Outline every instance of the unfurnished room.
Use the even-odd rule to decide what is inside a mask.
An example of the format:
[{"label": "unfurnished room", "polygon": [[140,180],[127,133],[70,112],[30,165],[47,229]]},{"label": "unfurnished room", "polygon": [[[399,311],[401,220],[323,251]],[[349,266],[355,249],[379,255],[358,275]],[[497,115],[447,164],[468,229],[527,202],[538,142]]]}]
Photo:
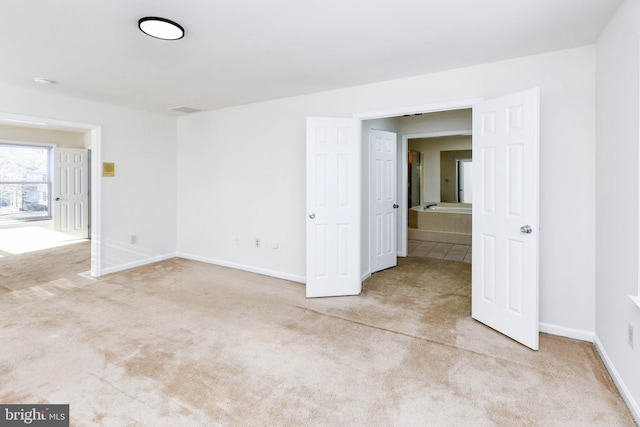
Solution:
[{"label": "unfurnished room", "polygon": [[640,0],[335,1],[159,1],[97,2],[35,0],[0,4],[0,389],[0,425],[117,426],[638,426],[640,411]]}]

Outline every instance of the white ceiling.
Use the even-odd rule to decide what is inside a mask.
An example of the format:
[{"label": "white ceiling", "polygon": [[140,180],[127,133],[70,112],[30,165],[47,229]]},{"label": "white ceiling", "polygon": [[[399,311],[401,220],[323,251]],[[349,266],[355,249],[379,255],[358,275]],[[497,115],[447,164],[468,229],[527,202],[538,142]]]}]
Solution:
[{"label": "white ceiling", "polygon": [[[173,107],[184,106],[206,110],[399,78],[545,52],[592,44],[623,0],[225,0],[54,0],[3,0],[0,4],[0,83],[164,113]],[[186,29],[186,36],[178,41],[163,41],[146,36],[137,29],[137,20],[145,16],[159,16],[177,21]],[[35,76],[56,80],[56,85],[35,85]]]}]

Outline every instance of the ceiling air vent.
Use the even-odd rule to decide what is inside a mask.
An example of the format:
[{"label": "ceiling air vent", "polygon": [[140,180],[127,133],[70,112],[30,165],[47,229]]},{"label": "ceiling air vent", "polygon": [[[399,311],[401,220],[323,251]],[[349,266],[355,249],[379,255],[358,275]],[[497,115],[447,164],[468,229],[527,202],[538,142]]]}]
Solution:
[{"label": "ceiling air vent", "polygon": [[171,108],[170,110],[176,111],[179,112],[188,113],[199,112],[202,110],[191,108],[192,107],[181,106],[179,107]]}]

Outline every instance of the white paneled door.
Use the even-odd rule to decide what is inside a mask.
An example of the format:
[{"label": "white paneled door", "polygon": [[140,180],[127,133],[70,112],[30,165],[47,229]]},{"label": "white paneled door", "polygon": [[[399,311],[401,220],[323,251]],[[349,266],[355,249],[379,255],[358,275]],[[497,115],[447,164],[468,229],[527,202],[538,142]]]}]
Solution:
[{"label": "white paneled door", "polygon": [[89,238],[89,216],[88,159],[88,149],[54,148],[54,185],[53,198],[54,212],[53,217],[55,230],[81,238]]},{"label": "white paneled door", "polygon": [[538,223],[539,127],[539,90],[536,88],[478,104],[473,106],[473,222],[472,317],[534,350],[538,350],[538,243],[539,227]]},{"label": "white paneled door", "polygon": [[370,133],[371,173],[371,252],[371,273],[397,266],[397,214],[398,210],[397,191],[397,137],[395,133],[373,129]]},{"label": "white paneled door", "polygon": [[314,297],[356,295],[361,292],[360,263],[360,180],[361,173],[360,146],[360,121],[356,119],[330,118],[307,118],[307,184],[306,241],[306,297]]}]

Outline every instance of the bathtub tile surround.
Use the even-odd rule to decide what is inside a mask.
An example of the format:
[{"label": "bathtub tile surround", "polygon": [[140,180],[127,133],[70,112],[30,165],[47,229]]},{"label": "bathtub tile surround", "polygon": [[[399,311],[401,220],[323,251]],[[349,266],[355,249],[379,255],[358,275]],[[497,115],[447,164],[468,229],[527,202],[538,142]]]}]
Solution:
[{"label": "bathtub tile surround", "polygon": [[414,206],[409,211],[409,239],[443,242],[454,244],[470,245],[472,224],[471,204],[465,203],[429,203],[423,206]]},{"label": "bathtub tile surround", "polygon": [[471,263],[471,245],[445,243],[439,242],[416,240],[410,239],[408,242],[408,257],[429,258],[440,259]]}]

